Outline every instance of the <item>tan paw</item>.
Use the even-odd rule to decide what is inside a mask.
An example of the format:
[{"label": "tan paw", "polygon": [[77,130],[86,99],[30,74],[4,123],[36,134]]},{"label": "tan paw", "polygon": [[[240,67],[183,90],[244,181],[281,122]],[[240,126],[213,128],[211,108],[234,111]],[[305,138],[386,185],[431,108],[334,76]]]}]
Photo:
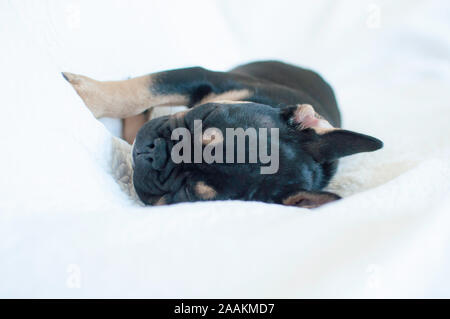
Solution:
[{"label": "tan paw", "polygon": [[70,83],[77,93],[82,99],[85,104],[97,119],[98,118],[105,116],[104,111],[105,106],[107,103],[102,93],[101,82],[95,80],[85,76],[71,73],[67,72],[62,72],[63,77]]}]

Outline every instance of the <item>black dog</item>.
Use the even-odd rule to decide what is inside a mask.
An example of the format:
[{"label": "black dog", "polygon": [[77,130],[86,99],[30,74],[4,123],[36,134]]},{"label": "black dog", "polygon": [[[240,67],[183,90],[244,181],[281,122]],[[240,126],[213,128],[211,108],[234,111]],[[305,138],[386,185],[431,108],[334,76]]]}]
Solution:
[{"label": "black dog", "polygon": [[[275,61],[254,62],[226,72],[214,72],[199,67],[167,71],[122,81],[110,82],[99,82],[86,77],[69,73],[62,74],[70,82],[96,117],[106,116],[124,118],[139,114],[154,106],[175,105],[186,105],[190,110],[151,120],[141,127],[136,137],[133,149],[134,172],[133,179],[135,190],[144,204],[155,205],[204,200],[251,200],[312,208],[340,198],[336,194],[322,191],[336,171],[338,159],[343,156],[380,149],[382,144],[381,140],[365,135],[340,129],[341,120],[333,90],[316,72]],[[171,155],[175,142],[171,137],[176,128],[185,128],[195,135],[195,120],[202,120],[202,129],[215,128],[223,132],[228,128],[278,129],[279,138],[277,142],[279,167],[275,174],[261,174],[261,169],[264,165],[260,159],[253,163],[205,162],[189,162],[175,163]],[[215,140],[222,150],[226,149],[225,139]],[[202,148],[206,147],[212,140],[205,141],[203,136]],[[247,159],[250,151],[246,142],[245,154]],[[268,145],[274,140],[273,136],[268,136]]]}]

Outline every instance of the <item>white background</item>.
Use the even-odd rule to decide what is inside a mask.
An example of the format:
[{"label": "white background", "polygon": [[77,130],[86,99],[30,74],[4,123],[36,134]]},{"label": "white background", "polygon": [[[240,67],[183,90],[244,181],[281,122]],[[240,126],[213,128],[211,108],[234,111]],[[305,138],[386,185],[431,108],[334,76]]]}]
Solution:
[{"label": "white background", "polygon": [[[127,1],[4,1],[0,1],[0,139],[2,176],[0,180],[0,297],[450,297],[450,251],[448,230],[450,226],[450,128],[449,82],[450,78],[450,9],[448,1]],[[317,70],[334,86],[343,115],[345,128],[376,136],[385,142],[385,149],[374,153],[360,154],[344,159],[329,189],[342,195],[346,199],[313,211],[259,203],[227,202],[203,203],[141,208],[128,198],[113,178],[111,161],[116,152],[109,131],[89,113],[80,99],[60,74],[61,70],[79,73],[103,80],[120,79],[161,70],[196,65],[222,70],[253,60],[269,58],[283,60]]]}]

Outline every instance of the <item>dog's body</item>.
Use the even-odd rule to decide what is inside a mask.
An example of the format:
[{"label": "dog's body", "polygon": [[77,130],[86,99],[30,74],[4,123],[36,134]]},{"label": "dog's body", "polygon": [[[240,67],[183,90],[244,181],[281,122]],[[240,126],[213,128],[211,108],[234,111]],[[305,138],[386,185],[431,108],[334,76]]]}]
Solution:
[{"label": "dog's body", "polygon": [[[171,83],[153,89],[169,93],[178,93],[184,90],[183,86],[187,83],[194,83],[198,86],[187,104],[188,107],[196,106],[210,101],[235,100],[247,101],[279,107],[298,104],[308,104],[313,105],[316,112],[328,120],[335,127],[341,127],[341,120],[336,100],[332,88],[318,74],[312,71],[291,65],[275,61],[262,61],[243,65],[233,69],[226,73],[218,72],[211,72],[201,68],[194,68],[175,70],[183,75],[181,83],[176,80],[179,74],[167,75],[163,83]],[[131,144],[140,128],[150,117],[149,111],[124,120],[123,136]],[[204,83],[198,83],[199,79],[203,79]]]},{"label": "dog's body", "polygon": [[[338,158],[360,152],[376,150],[383,146],[381,141],[368,136],[340,129],[341,120],[333,90],[318,74],[312,71],[275,61],[265,61],[252,63],[238,67],[228,72],[214,72],[199,67],[167,71],[124,81],[110,82],[99,82],[86,77],[67,73],[62,74],[73,86],[96,117],[106,116],[124,118],[137,115],[155,106],[176,105],[186,105],[191,110],[170,116],[161,117],[146,123],[147,115],[141,115],[125,121],[124,133],[129,141],[133,140],[135,133],[139,129],[133,149],[133,156],[135,168],[133,178],[136,192],[145,204],[162,204],[186,201],[231,199],[254,200],[306,207],[314,207],[338,199],[336,195],[321,191],[328,183],[335,172]],[[174,146],[170,134],[177,128],[182,127],[194,131],[193,121],[202,119],[206,128],[218,128],[224,131],[228,128],[277,128],[280,135],[279,148],[280,168],[275,175],[259,175],[261,163],[233,164],[217,163],[175,164],[168,155]]]}]

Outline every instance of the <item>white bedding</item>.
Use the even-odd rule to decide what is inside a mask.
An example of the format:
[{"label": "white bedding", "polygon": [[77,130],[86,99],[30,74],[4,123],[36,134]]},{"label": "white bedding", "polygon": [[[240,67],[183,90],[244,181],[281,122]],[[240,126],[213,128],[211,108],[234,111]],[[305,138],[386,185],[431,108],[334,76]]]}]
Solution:
[{"label": "white bedding", "polygon": [[[237,1],[132,1],[4,1],[0,2],[1,179],[0,186],[0,297],[372,297],[450,297],[450,89],[450,9],[448,1]],[[337,93],[346,128],[373,135],[386,142],[383,150],[343,159],[338,173],[328,188],[346,197],[341,201],[313,210],[239,201],[184,204],[162,207],[141,207],[132,200],[115,180],[112,164],[118,154],[111,133],[89,113],[80,99],[59,73],[66,70],[102,79],[119,79],[165,69],[196,65],[225,70],[244,61],[274,58],[317,69],[331,82]]]}]

